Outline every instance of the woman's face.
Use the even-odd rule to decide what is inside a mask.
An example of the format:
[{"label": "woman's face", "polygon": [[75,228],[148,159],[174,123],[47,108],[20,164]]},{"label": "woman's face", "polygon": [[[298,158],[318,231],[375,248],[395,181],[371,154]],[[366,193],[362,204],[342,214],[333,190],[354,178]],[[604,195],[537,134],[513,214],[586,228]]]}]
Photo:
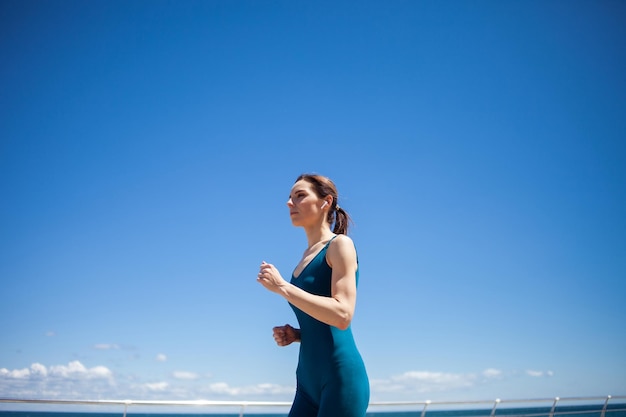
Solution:
[{"label": "woman's face", "polygon": [[320,216],[326,216],[323,208],[324,200],[318,197],[315,192],[312,184],[304,180],[299,180],[292,187],[287,205],[289,209],[291,221],[294,226],[305,226],[309,224],[316,224],[319,220]]}]

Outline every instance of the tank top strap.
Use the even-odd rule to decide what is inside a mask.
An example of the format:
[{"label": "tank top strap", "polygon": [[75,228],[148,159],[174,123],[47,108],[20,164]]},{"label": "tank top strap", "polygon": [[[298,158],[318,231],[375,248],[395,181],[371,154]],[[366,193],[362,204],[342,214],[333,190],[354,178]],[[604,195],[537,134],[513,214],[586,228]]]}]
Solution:
[{"label": "tank top strap", "polygon": [[[325,251],[323,252],[327,251],[328,248],[330,244],[339,234],[337,234],[331,238],[320,252]],[[357,272],[358,270],[359,261],[358,256],[358,252],[356,256],[357,268]],[[356,251],[356,246],[355,249]]]},{"label": "tank top strap", "polygon": [[323,250],[327,250],[331,243],[338,235],[336,235],[332,237],[327,243],[324,247]]}]

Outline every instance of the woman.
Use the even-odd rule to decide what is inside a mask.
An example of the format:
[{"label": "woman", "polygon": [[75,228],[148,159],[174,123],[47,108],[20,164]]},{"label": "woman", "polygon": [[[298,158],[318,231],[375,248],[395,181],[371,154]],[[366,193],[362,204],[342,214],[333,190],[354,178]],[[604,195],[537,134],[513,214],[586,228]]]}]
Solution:
[{"label": "woman", "polygon": [[303,227],[307,236],[308,246],[293,273],[290,282],[285,281],[277,269],[271,264],[262,261],[257,279],[265,288],[282,296],[289,302],[297,317],[301,329],[286,325],[273,328],[274,338],[279,346],[286,346],[294,342],[300,342],[299,361],[297,371],[297,389],[289,417],[365,417],[369,399],[369,384],[366,370],[353,338],[350,325],[355,310],[358,274],[358,264],[356,252],[353,242],[347,235],[349,216],[337,203],[337,190],[332,181],[325,176],[304,174],[297,179],[291,190],[287,204],[293,226]]}]

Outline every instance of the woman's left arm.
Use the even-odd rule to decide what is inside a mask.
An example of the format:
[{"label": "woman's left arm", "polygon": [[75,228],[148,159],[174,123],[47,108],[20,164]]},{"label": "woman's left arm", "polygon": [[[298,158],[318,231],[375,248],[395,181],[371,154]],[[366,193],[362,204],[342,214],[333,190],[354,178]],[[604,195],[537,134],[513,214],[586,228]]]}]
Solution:
[{"label": "woman's left arm", "polygon": [[263,263],[257,280],[268,289],[281,295],[289,302],[304,312],[320,321],[343,330],[347,329],[352,320],[356,304],[356,280],[357,260],[355,247],[351,239],[344,235],[338,235],[329,246],[326,254],[328,262],[332,268],[331,287],[331,296],[329,297],[311,294],[295,286],[284,280],[277,269],[271,264]]}]

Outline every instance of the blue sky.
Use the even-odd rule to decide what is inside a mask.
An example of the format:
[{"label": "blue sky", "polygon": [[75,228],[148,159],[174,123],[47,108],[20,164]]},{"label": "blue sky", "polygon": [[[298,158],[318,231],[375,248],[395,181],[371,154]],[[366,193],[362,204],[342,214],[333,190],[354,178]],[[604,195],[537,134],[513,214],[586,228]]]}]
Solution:
[{"label": "blue sky", "polygon": [[4,1],[0,7],[0,193],[0,397],[46,398],[291,400],[294,388],[297,347],[277,348],[271,336],[272,326],[296,321],[287,303],[255,282],[260,261],[273,262],[287,277],[307,244],[304,234],[291,226],[285,204],[292,183],[301,172],[319,172],[334,179],[340,191],[339,203],[351,214],[362,274],[353,329],[370,374],[373,401],[503,399],[626,394],[626,282],[626,143],[626,4],[616,1],[390,1],[337,2],[261,1]]}]

